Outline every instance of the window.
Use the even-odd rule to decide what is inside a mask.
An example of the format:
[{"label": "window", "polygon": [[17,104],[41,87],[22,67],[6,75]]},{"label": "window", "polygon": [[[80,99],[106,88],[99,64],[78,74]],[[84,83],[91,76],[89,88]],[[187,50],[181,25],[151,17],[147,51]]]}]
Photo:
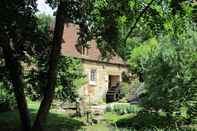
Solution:
[{"label": "window", "polygon": [[96,78],[97,74],[96,69],[92,69],[90,72],[90,84],[92,85],[96,85],[96,81],[97,77]]}]

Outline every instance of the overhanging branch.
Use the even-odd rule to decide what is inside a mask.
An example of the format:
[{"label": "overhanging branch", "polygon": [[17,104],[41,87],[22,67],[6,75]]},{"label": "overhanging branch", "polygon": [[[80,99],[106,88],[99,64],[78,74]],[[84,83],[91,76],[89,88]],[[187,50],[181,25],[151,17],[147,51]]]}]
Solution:
[{"label": "overhanging branch", "polygon": [[154,1],[155,0],[151,0],[150,4],[149,2],[148,4],[141,12],[137,18],[135,22],[131,28],[130,29],[124,40],[125,44],[128,38],[131,34],[133,31],[133,29],[135,29],[137,25],[137,23],[138,23],[140,19],[150,6]]}]

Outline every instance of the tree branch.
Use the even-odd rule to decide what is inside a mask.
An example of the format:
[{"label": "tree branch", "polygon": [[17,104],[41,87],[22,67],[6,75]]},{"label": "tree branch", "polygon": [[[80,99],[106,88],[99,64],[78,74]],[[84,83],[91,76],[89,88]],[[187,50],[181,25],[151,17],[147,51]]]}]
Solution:
[{"label": "tree branch", "polygon": [[150,4],[149,2],[148,4],[141,12],[139,16],[137,18],[134,24],[133,25],[130,29],[130,30],[126,36],[124,40],[125,44],[127,40],[129,36],[130,36],[133,31],[133,29],[135,29],[137,25],[137,23],[138,23],[140,19],[150,6],[154,1],[155,0],[151,0]]}]

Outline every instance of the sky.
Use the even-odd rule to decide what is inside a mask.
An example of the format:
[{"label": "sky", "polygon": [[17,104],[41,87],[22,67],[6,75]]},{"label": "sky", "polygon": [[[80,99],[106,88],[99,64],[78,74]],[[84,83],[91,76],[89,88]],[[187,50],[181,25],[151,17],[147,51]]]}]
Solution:
[{"label": "sky", "polygon": [[38,7],[37,5],[37,7],[39,11],[39,13],[44,13],[49,15],[53,15],[53,10],[52,10],[50,6],[49,8],[49,5],[45,3],[45,0],[37,0]]}]

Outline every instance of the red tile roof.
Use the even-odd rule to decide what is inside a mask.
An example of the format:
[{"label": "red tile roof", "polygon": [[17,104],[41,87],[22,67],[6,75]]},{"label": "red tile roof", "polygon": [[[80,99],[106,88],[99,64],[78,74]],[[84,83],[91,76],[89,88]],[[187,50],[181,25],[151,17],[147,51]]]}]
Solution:
[{"label": "red tile roof", "polygon": [[70,24],[65,24],[64,31],[63,40],[61,53],[64,55],[65,55],[69,56],[83,59],[88,60],[100,62],[104,62],[114,64],[119,64],[123,65],[127,64],[122,60],[122,58],[117,55],[116,56],[112,56],[111,59],[108,60],[104,59],[103,61],[101,53],[97,47],[96,41],[94,40],[93,39],[90,43],[90,48],[88,49],[88,53],[87,55],[83,55],[77,50],[76,46],[78,39],[78,34],[77,34],[79,31],[79,26],[78,26],[74,24],[68,23]]}]

